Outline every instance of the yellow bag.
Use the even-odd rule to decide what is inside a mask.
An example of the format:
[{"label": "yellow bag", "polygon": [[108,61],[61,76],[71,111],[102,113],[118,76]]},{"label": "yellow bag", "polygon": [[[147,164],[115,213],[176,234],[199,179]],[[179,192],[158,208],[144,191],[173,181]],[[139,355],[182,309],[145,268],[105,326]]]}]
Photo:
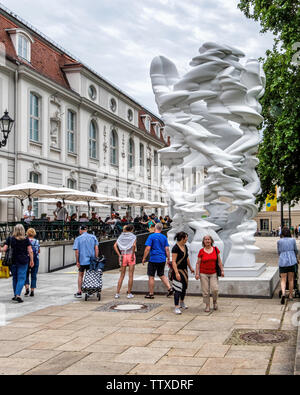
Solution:
[{"label": "yellow bag", "polygon": [[10,276],[10,272],[9,267],[5,266],[2,266],[2,260],[0,260],[0,278],[9,278]]}]

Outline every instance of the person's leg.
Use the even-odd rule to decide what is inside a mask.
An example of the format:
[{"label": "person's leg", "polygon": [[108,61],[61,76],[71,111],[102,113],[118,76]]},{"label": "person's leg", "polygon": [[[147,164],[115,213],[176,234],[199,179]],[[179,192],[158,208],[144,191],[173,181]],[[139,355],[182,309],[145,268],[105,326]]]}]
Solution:
[{"label": "person's leg", "polygon": [[288,276],[289,290],[289,299],[292,299],[293,298],[294,282],[294,272],[288,272]]},{"label": "person's leg", "polygon": [[16,297],[20,297],[22,292],[22,290],[25,284],[26,279],[26,275],[28,267],[28,265],[17,265],[17,277],[16,292]]},{"label": "person's leg", "polygon": [[17,278],[17,267],[16,265],[12,265],[10,268],[10,270],[12,274],[12,283],[14,295],[14,297],[16,296],[16,292]]},{"label": "person's leg", "polygon": [[78,294],[81,294],[82,291],[81,291],[84,274],[84,271],[79,271],[78,274]]},{"label": "person's leg", "polygon": [[32,268],[31,269],[31,291],[33,292],[35,290],[37,283],[37,275],[39,267],[39,259],[35,259],[34,263],[34,267]]},{"label": "person's leg", "polygon": [[210,286],[213,298],[213,302],[214,310],[217,310],[218,306],[217,307],[218,289],[218,279],[217,274],[212,274],[210,278]]},{"label": "person's leg", "polygon": [[205,310],[207,313],[210,309],[210,303],[209,284],[209,279],[207,275],[202,273],[200,273],[200,277],[202,293],[203,297],[203,302],[206,306]]},{"label": "person's leg", "polygon": [[126,272],[126,266],[122,266],[121,269],[120,275],[117,287],[117,292],[115,293],[119,294],[121,289],[122,285]]},{"label": "person's leg", "polygon": [[281,299],[281,303],[284,304],[286,289],[286,285],[287,273],[282,273],[280,274],[281,280],[280,278],[281,288],[282,295]]},{"label": "person's leg", "polygon": [[167,277],[164,275],[160,277],[161,280],[167,289],[168,290],[170,290],[171,289],[170,284]]},{"label": "person's leg", "polygon": [[149,293],[150,295],[154,295],[154,288],[155,278],[153,276],[149,276],[149,282],[148,280],[149,289]]},{"label": "person's leg", "polygon": [[30,282],[29,279],[30,269],[29,265],[27,270],[25,284],[26,291],[25,295],[28,295],[29,293],[29,286]]},{"label": "person's leg", "polygon": [[129,271],[128,288],[128,294],[131,294],[133,283],[133,279],[134,275],[135,265],[130,265],[129,267]]}]

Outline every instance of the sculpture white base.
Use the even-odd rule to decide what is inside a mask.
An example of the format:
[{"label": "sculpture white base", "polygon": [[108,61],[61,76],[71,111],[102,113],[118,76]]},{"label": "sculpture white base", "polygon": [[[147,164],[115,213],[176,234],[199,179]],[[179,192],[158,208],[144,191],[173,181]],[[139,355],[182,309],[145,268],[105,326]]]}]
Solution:
[{"label": "sculpture white base", "polygon": [[[265,271],[257,277],[225,277],[219,279],[219,296],[234,297],[272,298],[273,295],[279,281],[279,271],[277,267],[266,267]],[[135,293],[141,293],[146,294],[148,291],[148,276],[143,276],[135,277],[132,292]],[[189,285],[187,291],[187,295],[192,295],[201,296],[201,285],[200,280],[196,280],[193,278],[189,278]],[[155,278],[155,294],[166,294],[166,289],[159,278]]]},{"label": "sculpture white base", "polygon": [[259,277],[266,269],[266,264],[264,263],[256,263],[255,266],[251,267],[240,268],[236,267],[224,267],[224,273],[225,277]]}]

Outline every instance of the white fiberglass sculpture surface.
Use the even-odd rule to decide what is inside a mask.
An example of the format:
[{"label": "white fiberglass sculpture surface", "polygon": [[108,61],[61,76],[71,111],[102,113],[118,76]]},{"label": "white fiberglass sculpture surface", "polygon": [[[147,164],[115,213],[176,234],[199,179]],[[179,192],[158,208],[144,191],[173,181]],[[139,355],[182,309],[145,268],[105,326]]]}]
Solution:
[{"label": "white fiberglass sculpture surface", "polygon": [[[262,122],[261,107],[258,100],[263,96],[265,84],[265,75],[257,59],[249,59],[241,64],[240,59],[245,56],[241,51],[229,46],[209,42],[202,45],[197,56],[190,62],[191,70],[181,77],[173,63],[162,55],[153,59],[150,72],[152,85],[159,111],[165,124],[165,134],[170,137],[170,145],[160,151],[162,163],[165,167],[164,175],[164,184],[169,194],[171,205],[170,209],[173,217],[173,228],[169,233],[170,241],[178,231],[186,231],[189,235],[189,247],[192,265],[196,264],[197,254],[202,246],[202,239],[204,235],[210,234],[221,251],[225,268],[249,268],[255,266],[255,254],[257,250],[254,237],[257,227],[256,223],[253,219],[257,213],[255,197],[260,191],[260,183],[255,169],[258,163],[256,155],[260,138],[257,126]],[[186,191],[183,185],[185,171],[192,168],[197,169],[206,169],[207,176],[202,183],[194,185],[192,190]]]}]

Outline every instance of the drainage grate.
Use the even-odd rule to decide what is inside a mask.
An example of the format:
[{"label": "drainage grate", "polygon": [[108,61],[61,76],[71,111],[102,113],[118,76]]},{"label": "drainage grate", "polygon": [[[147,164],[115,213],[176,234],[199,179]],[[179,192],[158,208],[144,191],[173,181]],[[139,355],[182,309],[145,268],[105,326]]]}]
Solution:
[{"label": "drainage grate", "polygon": [[224,344],[231,345],[260,345],[264,346],[269,345],[281,343],[295,343],[295,332],[293,331],[280,330],[262,329],[258,330],[248,329],[237,329],[232,332],[230,337],[226,340]]},{"label": "drainage grate", "polygon": [[161,304],[147,303],[141,303],[115,302],[110,302],[95,309],[95,311],[115,312],[119,312],[140,313],[144,313],[149,312],[156,308],[161,306]]}]

